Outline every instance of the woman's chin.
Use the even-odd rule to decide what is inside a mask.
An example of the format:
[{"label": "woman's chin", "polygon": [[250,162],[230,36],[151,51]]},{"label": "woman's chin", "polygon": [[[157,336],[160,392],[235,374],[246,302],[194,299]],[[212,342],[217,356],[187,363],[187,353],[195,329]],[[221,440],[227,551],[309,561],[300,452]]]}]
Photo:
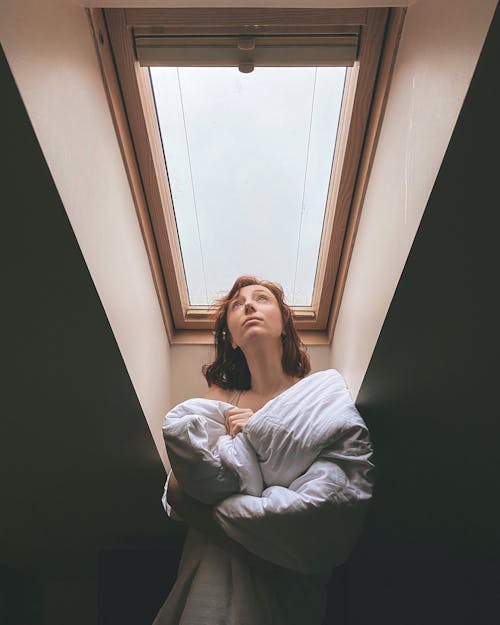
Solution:
[{"label": "woman's chin", "polygon": [[276,336],[271,334],[263,328],[256,324],[253,326],[248,328],[245,333],[244,338],[240,346],[243,350],[247,345],[253,344],[257,341],[260,343],[269,343],[274,345],[277,343],[281,344],[281,335]]}]

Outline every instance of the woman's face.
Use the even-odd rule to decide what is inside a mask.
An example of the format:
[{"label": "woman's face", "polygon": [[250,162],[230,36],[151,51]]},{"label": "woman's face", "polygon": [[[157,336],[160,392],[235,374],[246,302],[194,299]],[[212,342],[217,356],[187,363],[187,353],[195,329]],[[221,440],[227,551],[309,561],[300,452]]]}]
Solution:
[{"label": "woman's face", "polygon": [[227,311],[227,322],[233,348],[239,347],[244,348],[249,341],[258,337],[280,338],[283,328],[283,321],[281,311],[277,300],[273,293],[263,285],[250,285],[241,288],[235,297],[230,301]]}]

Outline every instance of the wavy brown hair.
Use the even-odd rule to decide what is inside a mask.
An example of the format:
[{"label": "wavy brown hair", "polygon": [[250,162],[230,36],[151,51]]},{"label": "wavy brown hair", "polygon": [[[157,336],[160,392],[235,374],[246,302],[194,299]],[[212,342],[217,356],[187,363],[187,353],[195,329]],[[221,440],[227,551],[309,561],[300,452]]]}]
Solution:
[{"label": "wavy brown hair", "polygon": [[280,284],[264,280],[259,280],[254,276],[244,275],[237,278],[229,292],[224,296],[216,300],[213,305],[216,310],[216,315],[214,336],[215,342],[215,359],[212,363],[203,365],[202,371],[210,388],[214,384],[224,389],[247,390],[251,388],[251,377],[245,356],[240,348],[233,349],[229,330],[227,324],[227,313],[230,301],[236,296],[242,287],[253,285],[263,286],[269,289],[277,299],[281,311],[283,322],[283,330],[282,341],[283,345],[282,364],[283,371],[290,376],[304,378],[311,370],[310,360],[306,347],[300,338],[294,324],[294,313],[285,301],[284,292]]}]

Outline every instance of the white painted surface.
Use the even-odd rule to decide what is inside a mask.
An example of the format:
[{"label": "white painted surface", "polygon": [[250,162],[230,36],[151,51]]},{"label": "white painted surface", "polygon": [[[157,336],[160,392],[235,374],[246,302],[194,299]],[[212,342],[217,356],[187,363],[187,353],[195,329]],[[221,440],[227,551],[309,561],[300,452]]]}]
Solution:
[{"label": "white painted surface", "polygon": [[183,401],[192,397],[202,397],[207,393],[208,386],[201,370],[203,364],[212,362],[214,358],[214,347],[207,345],[187,345],[173,344],[171,348],[172,369],[171,370],[171,407]]},{"label": "white painted surface", "polygon": [[[171,348],[171,360],[172,364],[171,377],[171,407],[185,400],[194,397],[202,397],[206,394],[208,387],[207,383],[201,371],[202,364],[213,362],[215,355],[214,347],[205,345],[185,345],[173,344]],[[312,373],[330,368],[330,357],[329,350],[321,346],[307,346],[311,361]]]},{"label": "white painted surface", "polygon": [[408,9],[384,119],[366,195],[331,352],[331,365],[343,373],[353,396],[357,396],[390,304],[436,178],[470,82],[496,6],[496,0],[420,0]]},{"label": "white painted surface", "polygon": [[85,10],[68,0],[24,1],[6,0],[0,6],[0,36],[2,44],[39,142],[102,303],[162,459],[167,462],[161,435],[161,423],[170,401],[169,385],[170,379],[169,346],[141,234],[105,94]]},{"label": "white painted surface", "polygon": [[[83,8],[74,0],[17,1],[4,0],[0,7],[0,39],[37,136],[109,320],[162,459],[166,463],[160,428],[164,412],[179,401],[205,392],[206,384],[199,368],[212,357],[210,346],[168,345],[148,263],[104,91],[92,40]],[[387,109],[367,194],[333,346],[315,346],[310,348],[314,371],[334,366],[344,374],[354,398],[357,394],[456,121],[497,2],[493,0],[419,0],[408,11]],[[360,3],[344,2],[307,2],[306,6],[356,6]],[[267,6],[301,6],[288,1],[260,4]],[[364,6],[402,3],[363,1]],[[122,1],[108,5],[132,6],[139,3]],[[168,6],[174,3],[149,3],[150,6]],[[196,6],[208,6],[209,2],[197,2]]]}]

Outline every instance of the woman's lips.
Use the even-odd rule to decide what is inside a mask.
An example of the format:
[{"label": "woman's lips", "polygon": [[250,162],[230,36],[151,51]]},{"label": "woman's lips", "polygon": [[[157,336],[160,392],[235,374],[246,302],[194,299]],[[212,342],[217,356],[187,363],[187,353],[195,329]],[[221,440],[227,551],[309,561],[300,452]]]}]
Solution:
[{"label": "woman's lips", "polygon": [[243,325],[246,325],[248,322],[253,321],[260,321],[261,319],[254,317],[252,318],[250,318],[244,321]]}]

